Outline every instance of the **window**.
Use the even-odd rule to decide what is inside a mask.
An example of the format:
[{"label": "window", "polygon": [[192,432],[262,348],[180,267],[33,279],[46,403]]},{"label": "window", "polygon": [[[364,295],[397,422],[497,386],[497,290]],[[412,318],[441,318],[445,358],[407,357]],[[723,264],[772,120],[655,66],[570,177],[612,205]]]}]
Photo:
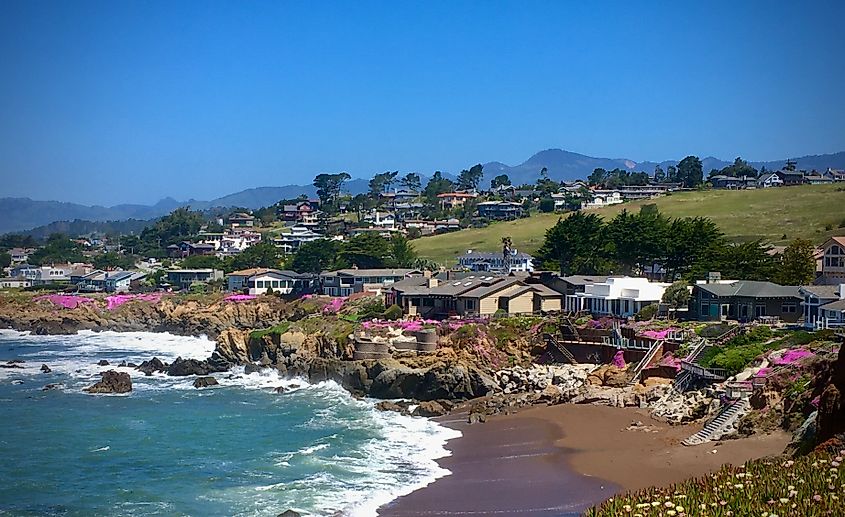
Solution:
[{"label": "window", "polygon": [[467,310],[474,310],[475,308],[475,300],[471,299],[467,299],[465,303],[465,306]]},{"label": "window", "polygon": [[423,298],[422,301],[422,306],[425,307],[433,307],[434,305],[434,300],[431,298]]},{"label": "window", "polygon": [[797,304],[793,303],[784,303],[781,309],[783,313],[796,313],[797,311]]},{"label": "window", "polygon": [[279,286],[279,281],[277,280],[273,280],[272,283],[272,288],[278,288]]}]

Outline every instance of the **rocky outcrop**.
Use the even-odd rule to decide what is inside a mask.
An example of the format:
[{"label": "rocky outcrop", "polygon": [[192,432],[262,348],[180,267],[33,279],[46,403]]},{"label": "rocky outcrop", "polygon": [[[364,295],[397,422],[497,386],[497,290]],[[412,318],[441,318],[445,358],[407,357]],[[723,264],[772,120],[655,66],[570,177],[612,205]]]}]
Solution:
[{"label": "rocky outcrop", "polygon": [[101,373],[101,380],[95,384],[82,390],[89,393],[109,394],[127,393],[132,390],[132,384],[131,379],[128,373],[111,370]]},{"label": "rocky outcrop", "polygon": [[713,414],[719,409],[720,404],[711,388],[681,393],[669,388],[662,397],[653,404],[651,414],[656,418],[672,424],[680,424],[698,420],[708,415]]},{"label": "rocky outcrop", "polygon": [[47,365],[46,364],[42,364],[41,368],[40,366],[40,371],[43,373],[50,373],[52,372],[51,368]]},{"label": "rocky outcrop", "polygon": [[193,386],[196,388],[203,388],[217,385],[219,384],[215,377],[211,376],[206,376],[202,377],[199,377],[194,381]]},{"label": "rocky outcrop", "polygon": [[263,297],[247,303],[230,303],[210,298],[204,302],[175,297],[167,297],[158,303],[138,302],[127,303],[114,310],[107,310],[104,303],[84,303],[73,309],[58,310],[47,302],[35,302],[31,299],[5,300],[0,306],[0,327],[32,332],[39,335],[54,334],[72,334],[82,330],[144,331],[167,332],[183,335],[205,335],[214,338],[228,328],[245,329],[263,328],[303,317],[305,310],[297,303],[287,303],[275,297]]},{"label": "rocky outcrop", "polygon": [[158,357],[154,357],[147,361],[142,362],[137,368],[137,369],[145,374],[145,375],[150,376],[155,372],[166,372],[168,365],[157,358]]},{"label": "rocky outcrop", "polygon": [[172,376],[185,376],[194,375],[205,376],[211,373],[226,371],[227,367],[221,369],[208,361],[207,360],[185,359],[178,357],[166,370],[167,375]]},{"label": "rocky outcrop", "polygon": [[830,383],[824,387],[819,399],[817,422],[817,442],[823,442],[837,435],[845,432],[845,346],[840,346],[837,359],[833,365]]},{"label": "rocky outcrop", "polygon": [[414,416],[431,417],[441,416],[447,414],[453,409],[454,405],[451,401],[445,400],[441,400],[437,401],[424,401],[420,403],[412,413]]}]

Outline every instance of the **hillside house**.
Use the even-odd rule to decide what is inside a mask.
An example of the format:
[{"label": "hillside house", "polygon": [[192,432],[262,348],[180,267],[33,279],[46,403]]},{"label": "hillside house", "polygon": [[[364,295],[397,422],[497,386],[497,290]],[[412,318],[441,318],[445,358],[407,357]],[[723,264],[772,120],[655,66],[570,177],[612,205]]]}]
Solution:
[{"label": "hillside house", "polygon": [[463,255],[458,258],[458,265],[471,271],[486,272],[506,273],[522,271],[523,272],[530,272],[534,270],[534,258],[530,255],[518,251],[514,249],[506,259],[502,253],[492,252],[482,252],[473,250],[469,250]]},{"label": "hillside house", "polygon": [[167,246],[166,250],[169,257],[174,258],[185,258],[191,256],[198,256],[214,255],[216,251],[215,245],[213,244],[198,242],[196,243],[185,241],[178,244],[174,244]]},{"label": "hillside house", "polygon": [[208,269],[172,269],[167,271],[167,282],[177,289],[182,290],[186,290],[196,283],[202,284],[217,280],[222,280],[224,276],[223,271],[214,269],[206,268]]},{"label": "hillside house", "polygon": [[470,192],[453,192],[449,193],[442,193],[437,196],[443,210],[451,210],[457,208],[463,207],[468,200],[472,200],[477,198],[478,194]]},{"label": "hillside house", "polygon": [[582,209],[600,208],[606,206],[622,203],[624,200],[620,191],[616,190],[595,190],[590,192],[590,197],[586,200],[582,201],[581,206]]},{"label": "hillside house", "polygon": [[767,188],[783,186],[783,181],[777,173],[773,172],[769,172],[760,176],[757,180],[757,188]]},{"label": "hillside house", "polygon": [[840,170],[829,168],[822,174],[826,177],[830,178],[834,182],[845,182],[845,170]]},{"label": "hillside house", "polygon": [[820,248],[820,259],[819,275],[814,283],[827,285],[845,283],[845,236],[835,236],[827,240]]},{"label": "hillside house", "polygon": [[833,178],[817,172],[813,171],[804,176],[804,183],[812,185],[827,185],[833,183]]},{"label": "hillside house", "polygon": [[635,277],[608,277],[604,282],[589,283],[583,284],[584,290],[574,294],[566,295],[564,309],[570,312],[586,311],[598,316],[631,317],[648,305],[660,303],[665,289],[670,285],[665,283],[650,282],[647,278]]},{"label": "hillside house", "polygon": [[756,188],[757,184],[757,179],[752,176],[744,176],[738,177],[723,175],[713,175],[708,180],[714,189],[740,190],[741,189]]},{"label": "hillside house", "polygon": [[229,223],[232,228],[247,227],[254,227],[255,217],[249,214],[240,212],[233,214],[229,216]]},{"label": "hillside house", "polygon": [[11,264],[14,265],[20,264],[24,264],[29,260],[29,255],[35,251],[34,249],[17,248],[13,248],[8,251],[11,258]]},{"label": "hillside house", "polygon": [[0,278],[0,289],[4,290],[11,289],[22,289],[30,287],[32,285],[31,281],[23,278]]},{"label": "hillside house", "polygon": [[422,270],[400,268],[394,269],[383,268],[375,269],[359,269],[353,268],[321,273],[319,277],[322,294],[332,296],[346,297],[358,292],[369,292],[379,294],[395,283],[413,276],[423,276]]},{"label": "hillside house", "polygon": [[791,186],[804,184],[804,171],[790,171],[782,170],[780,171],[776,171],[776,173],[781,180],[783,186]]},{"label": "hillside house", "polygon": [[313,231],[309,228],[303,225],[298,225],[292,227],[290,232],[280,234],[271,241],[274,245],[280,248],[285,255],[295,253],[303,243],[311,242],[325,238],[322,234]]},{"label": "hillside house", "polygon": [[[271,288],[273,292],[283,295],[302,294],[311,293],[314,285],[314,275],[297,273],[293,271],[283,270],[265,269],[267,270],[258,271],[247,277],[243,282],[242,290],[251,295],[262,295],[267,293]],[[231,286],[231,278],[229,281]]]},{"label": "hillside house", "polygon": [[697,283],[693,288],[689,306],[689,318],[701,321],[720,321],[729,319],[746,322],[761,318],[775,317],[785,322],[794,323],[798,321],[801,315],[799,308],[803,299],[797,286],[784,286],[770,282],[737,280],[721,280],[713,283]]},{"label": "hillside house", "polygon": [[680,189],[682,185],[674,183],[655,183],[646,185],[633,185],[621,186],[616,188],[624,201],[647,199],[661,196],[673,191]]},{"label": "hillside house", "polygon": [[457,279],[445,280],[435,277],[410,278],[396,283],[386,292],[386,303],[399,305],[407,315],[428,318],[443,318],[451,316],[490,316],[499,311],[514,315],[560,310],[563,295],[541,284],[528,284],[523,279],[512,276],[477,276],[472,275]]},{"label": "hillside house", "polygon": [[76,284],[81,291],[94,292],[121,293],[129,292],[131,289],[131,283],[135,276],[134,272],[126,271],[116,271],[110,272],[97,270],[82,277]]},{"label": "hillside house", "polygon": [[513,220],[523,216],[524,211],[521,203],[508,201],[486,201],[478,203],[477,207],[479,216],[491,220]]},{"label": "hillside house", "polygon": [[[845,284],[837,285],[820,285],[800,286],[799,293],[804,299],[801,303],[804,322],[804,326],[810,329],[821,329],[828,328],[829,323],[837,323],[842,321],[840,303],[832,304],[845,300]],[[836,314],[827,314],[831,310]]]}]

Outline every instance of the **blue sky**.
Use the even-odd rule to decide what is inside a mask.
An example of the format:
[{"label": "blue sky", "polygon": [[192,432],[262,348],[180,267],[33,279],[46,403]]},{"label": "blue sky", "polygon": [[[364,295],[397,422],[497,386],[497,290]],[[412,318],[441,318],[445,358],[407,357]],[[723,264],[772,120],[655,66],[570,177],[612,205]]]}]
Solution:
[{"label": "blue sky", "polygon": [[5,1],[0,8],[0,195],[92,203],[153,202],[163,197],[208,199],[250,187],[310,182],[316,173],[345,170],[357,178],[381,171],[455,171],[478,162],[520,163],[539,150],[556,147],[595,156],[651,160],[675,159],[691,154],[764,160],[845,150],[845,39],[841,34],[845,2],[494,2],[241,2]]}]

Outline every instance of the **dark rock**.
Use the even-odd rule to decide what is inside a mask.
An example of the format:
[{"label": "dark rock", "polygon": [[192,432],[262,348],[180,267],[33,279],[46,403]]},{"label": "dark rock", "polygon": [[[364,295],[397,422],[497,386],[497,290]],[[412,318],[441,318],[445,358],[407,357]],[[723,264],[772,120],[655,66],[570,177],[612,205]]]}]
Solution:
[{"label": "dark rock", "polygon": [[199,377],[194,381],[193,386],[196,388],[201,388],[213,386],[219,384],[217,380],[212,376],[207,376],[203,377]]},{"label": "dark rock", "polygon": [[139,366],[132,362],[128,362],[127,364],[126,362],[126,367],[132,368],[136,368]]},{"label": "dark rock", "polygon": [[248,363],[244,365],[244,373],[247,375],[254,373],[260,372],[262,368],[262,366],[251,363]]},{"label": "dark rock", "polygon": [[285,387],[283,386],[279,386],[275,388],[274,389],[273,391],[278,394],[282,394],[286,392],[287,391]]},{"label": "dark rock", "polygon": [[817,423],[817,442],[823,442],[845,431],[845,346],[840,346],[837,359],[833,365],[830,383],[823,389],[819,401]]},{"label": "dark rock", "polygon": [[126,360],[122,361],[116,366],[121,367],[126,367],[128,366]]},{"label": "dark rock", "polygon": [[18,364],[13,364],[15,363],[11,364],[0,364],[0,368],[11,369],[22,369],[25,367],[23,367]]},{"label": "dark rock", "polygon": [[290,384],[288,388],[292,390],[293,389],[297,389],[301,387],[299,384]]},{"label": "dark rock", "polygon": [[99,366],[108,366],[110,365],[109,361],[105,360],[101,360],[96,364]]},{"label": "dark rock", "polygon": [[295,511],[291,510],[288,510],[278,515],[277,517],[301,517],[301,514]]},{"label": "dark rock", "polygon": [[183,359],[179,356],[167,369],[167,375],[174,376],[181,376],[198,375],[203,376],[222,371],[226,371],[218,369],[206,361],[201,361],[194,359]]},{"label": "dark rock", "polygon": [[51,373],[52,370],[50,369],[48,365],[44,364],[41,365],[40,371],[44,373]]},{"label": "dark rock", "polygon": [[381,401],[375,405],[376,409],[383,411],[391,411],[406,415],[410,415],[409,407],[412,403],[411,402],[403,401],[398,402],[394,401]]},{"label": "dark rock", "polygon": [[25,361],[20,359],[12,359],[14,360],[10,360],[5,364],[21,364],[25,363]]},{"label": "dark rock", "polygon": [[128,373],[111,370],[101,373],[102,379],[95,384],[83,390],[89,393],[126,393],[132,391],[132,386],[131,379]]},{"label": "dark rock", "polygon": [[152,359],[147,361],[142,362],[137,368],[141,372],[148,376],[155,372],[165,372],[167,369],[167,364],[163,362],[156,357]]},{"label": "dark rock", "polygon": [[442,416],[448,412],[441,404],[436,401],[423,401],[418,406],[413,413],[414,416],[420,416],[427,417]]},{"label": "dark rock", "polygon": [[24,381],[19,379],[16,379],[11,382],[12,385],[19,385],[24,384]]},{"label": "dark rock", "polygon": [[56,390],[62,387],[64,385],[60,383],[50,383],[52,384],[48,384],[43,387],[42,386],[42,391],[47,391]]}]

